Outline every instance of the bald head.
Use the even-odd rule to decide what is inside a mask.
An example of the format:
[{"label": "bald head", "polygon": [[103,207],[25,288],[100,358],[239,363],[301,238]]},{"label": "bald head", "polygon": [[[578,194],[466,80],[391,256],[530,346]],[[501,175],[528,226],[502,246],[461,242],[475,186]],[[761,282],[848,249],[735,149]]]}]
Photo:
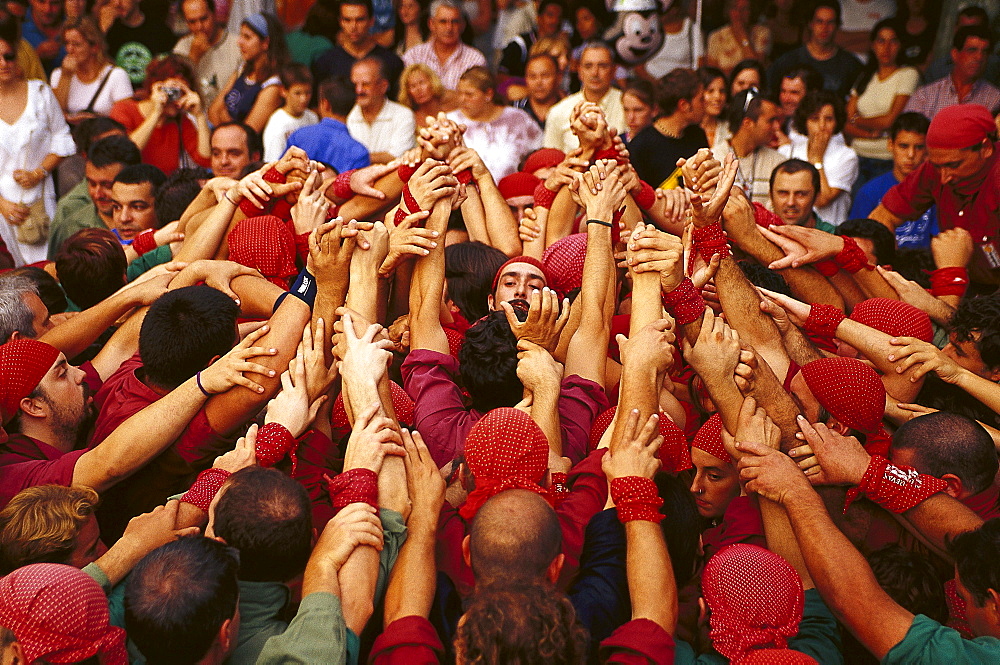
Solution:
[{"label": "bald head", "polygon": [[476,514],[470,534],[470,551],[472,568],[478,584],[498,579],[533,581],[544,576],[547,569],[560,552],[562,543],[560,526],[554,510],[540,495],[526,490],[506,490],[489,499]]}]

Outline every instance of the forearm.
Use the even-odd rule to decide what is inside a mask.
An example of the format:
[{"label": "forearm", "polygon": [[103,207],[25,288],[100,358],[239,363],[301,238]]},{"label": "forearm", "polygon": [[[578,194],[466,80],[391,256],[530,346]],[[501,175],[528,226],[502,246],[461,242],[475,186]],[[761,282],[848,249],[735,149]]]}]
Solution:
[{"label": "forearm", "polygon": [[943,492],[938,492],[904,513],[903,517],[925,538],[932,544],[944,552],[948,552],[948,542],[959,534],[979,528],[983,523],[982,518],[956,499]]},{"label": "forearm", "polygon": [[831,187],[828,180],[824,169],[819,169],[821,186],[816,198],[815,207],[822,207],[831,203],[843,191]]},{"label": "forearm", "polygon": [[623,367],[620,389],[619,405],[613,422],[611,442],[612,449],[622,439],[628,415],[634,410],[639,410],[639,422],[643,423],[653,414],[658,412],[658,395],[659,377],[655,369],[646,358],[637,359],[636,366],[626,363]]},{"label": "forearm", "polygon": [[518,224],[505,200],[499,191],[491,175],[487,172],[483,177],[476,179],[483,208],[491,212],[486,217],[487,232],[492,246],[502,251],[509,257],[521,255],[522,248],[518,233]]},{"label": "forearm", "polygon": [[895,230],[904,220],[900,217],[890,212],[881,202],[867,217],[876,221],[884,225],[891,231],[895,232]]},{"label": "forearm", "polygon": [[210,259],[215,256],[225,236],[237,207],[232,202],[227,195],[214,206],[203,221],[192,232],[186,233],[184,242],[181,249],[176,255],[175,261],[190,262],[202,259]]},{"label": "forearm", "polygon": [[207,116],[203,113],[200,113],[195,117],[196,123],[195,123],[198,141],[198,152],[200,157],[208,160],[211,156],[211,147],[210,143],[211,129],[210,129]]},{"label": "forearm", "polygon": [[865,293],[868,298],[884,298],[892,300],[899,300],[898,294],[879,272],[873,268],[871,270],[863,268],[852,275],[857,284]]},{"label": "forearm", "polygon": [[560,393],[560,383],[541,387],[532,393],[531,417],[539,427],[545,435],[550,448],[557,456],[561,457],[563,448],[558,405]]},{"label": "forearm", "polygon": [[[851,311],[855,305],[867,299],[866,294],[855,281],[853,276],[843,270],[839,270],[829,278],[829,281],[843,298],[842,306],[837,308],[845,312]],[[818,301],[801,298],[807,302],[820,302]]]},{"label": "forearm", "polygon": [[845,319],[837,326],[836,337],[852,346],[873,363],[882,376],[887,392],[899,401],[908,403],[913,401],[923,384],[923,380],[911,381],[918,366],[912,367],[902,374],[897,373],[895,364],[887,358],[898,348],[890,343],[891,336],[850,319]]},{"label": "forearm", "polygon": [[576,217],[577,207],[572,198],[572,194],[567,187],[563,187],[557,194],[554,199],[548,215],[545,232],[545,244],[547,248],[557,241],[573,233],[573,224]]},{"label": "forearm", "polygon": [[731,326],[739,333],[741,340],[752,346],[777,375],[782,377],[787,373],[789,361],[783,346],[780,342],[780,334],[774,321],[760,309],[760,297],[756,290],[743,273],[732,257],[722,259],[716,278],[717,291],[724,311]]},{"label": "forearm", "polygon": [[342,592],[341,600],[345,623],[355,634],[360,635],[374,612],[374,598],[379,570],[379,553],[374,547],[364,545],[356,547],[338,573],[339,584]]},{"label": "forearm", "polygon": [[162,112],[155,111],[151,114],[144,118],[143,122],[128,136],[141,151],[145,149],[160,119]]},{"label": "forearm", "polygon": [[67,358],[74,358],[88,348],[100,335],[137,304],[128,296],[127,292],[118,292],[101,302],[54,327],[42,335],[39,340],[53,346],[64,353]]},{"label": "forearm", "polygon": [[385,600],[385,624],[388,625],[397,619],[409,616],[428,617],[432,606],[436,585],[436,570],[434,556],[436,525],[431,518],[420,517],[413,514],[408,525],[407,539],[394,565]]},{"label": "forearm", "polygon": [[783,507],[763,497],[757,496],[758,504],[762,519],[768,549],[782,557],[794,567],[800,576],[805,590],[815,587],[807,566],[800,550],[788,516]]},{"label": "forearm", "polygon": [[[468,232],[470,241],[477,241],[492,246],[487,226],[487,217],[484,206],[484,202],[480,197],[480,193],[475,187],[466,186],[467,198],[461,206],[462,216]],[[507,208],[505,201],[503,206]]]},{"label": "forearm", "polygon": [[[427,256],[416,258],[410,291],[410,319],[411,349],[428,349],[448,353],[449,345],[440,321],[440,311],[444,282],[444,243],[439,242],[437,247],[431,250]],[[443,237],[451,207],[447,201],[437,201],[429,218],[427,227],[439,231]]]},{"label": "forearm", "polygon": [[239,275],[231,281],[230,287],[240,300],[241,313],[243,317],[250,318],[269,319],[274,311],[274,305],[277,300],[285,291],[280,287],[259,276],[253,275]]},{"label": "forearm", "polygon": [[339,569],[321,557],[312,556],[307,564],[302,585],[302,599],[313,593],[324,592],[340,597]]},{"label": "forearm", "polygon": [[[356,195],[343,203],[337,213],[346,220],[355,219],[374,219],[381,216],[398,202],[402,192],[403,184],[397,172],[392,172],[380,178],[373,186],[387,196],[382,200],[360,195]],[[328,188],[328,199],[332,188]]]},{"label": "forearm", "polygon": [[565,352],[565,376],[576,375],[604,385],[605,373],[605,357],[593,350],[607,348],[611,316],[608,300],[609,292],[613,294],[615,282],[615,269],[611,246],[611,232],[609,227],[599,224],[587,224],[587,245],[581,290],[572,308],[570,320],[562,334],[570,340]]},{"label": "forearm", "polygon": [[654,522],[642,520],[633,520],[624,524],[627,544],[627,578],[632,607],[632,619],[650,619],[672,634],[676,627],[678,610],[676,585],[674,579],[670,557],[659,525]]},{"label": "forearm", "polygon": [[1000,385],[977,375],[963,368],[956,384],[960,388],[979,401],[996,413],[1000,413]]},{"label": "forearm", "polygon": [[660,294],[660,281],[658,272],[649,271],[633,274],[632,301],[629,336],[633,336],[645,326],[663,317],[663,313]]},{"label": "forearm", "polygon": [[534,208],[536,218],[535,222],[540,232],[538,237],[523,243],[522,251],[523,255],[532,257],[541,260],[546,248],[546,232],[549,210],[543,207],[538,207]]}]

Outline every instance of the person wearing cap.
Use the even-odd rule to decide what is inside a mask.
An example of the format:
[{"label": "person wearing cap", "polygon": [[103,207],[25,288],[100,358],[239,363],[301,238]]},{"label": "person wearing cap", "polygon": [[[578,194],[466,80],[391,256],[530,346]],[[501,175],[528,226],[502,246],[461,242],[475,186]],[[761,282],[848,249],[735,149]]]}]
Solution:
[{"label": "person wearing cap", "polygon": [[549,177],[554,170],[565,160],[566,156],[562,151],[554,148],[542,148],[532,153],[525,161],[521,170],[543,180]]},{"label": "person wearing cap", "polygon": [[519,224],[523,216],[525,209],[534,205],[534,192],[541,180],[530,173],[520,171],[509,175],[500,180],[497,187],[510,208],[515,219]]},{"label": "person wearing cap", "polygon": [[543,290],[550,282],[549,273],[542,262],[530,256],[517,256],[510,259],[499,268],[494,278],[488,302],[489,308],[494,311],[499,311],[502,303],[514,300],[529,300],[533,292]]},{"label": "person wearing cap", "polygon": [[880,204],[869,216],[893,231],[905,221],[916,219],[936,204],[939,226],[942,231],[958,227],[967,229],[972,234],[975,250],[969,269],[971,281],[994,285],[1000,284],[1000,222],[1000,158],[996,151],[997,129],[992,113],[985,107],[975,104],[962,104],[948,107],[938,112],[932,120],[927,133],[928,159],[884,195]]}]

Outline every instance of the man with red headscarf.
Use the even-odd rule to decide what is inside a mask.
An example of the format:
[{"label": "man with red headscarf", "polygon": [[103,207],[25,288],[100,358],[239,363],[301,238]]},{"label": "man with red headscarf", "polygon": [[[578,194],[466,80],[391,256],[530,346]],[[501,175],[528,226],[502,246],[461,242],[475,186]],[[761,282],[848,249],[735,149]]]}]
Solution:
[{"label": "man with red headscarf", "polygon": [[976,248],[970,268],[973,281],[995,285],[1000,283],[1000,221],[1000,157],[996,151],[997,129],[992,115],[985,107],[973,104],[950,106],[938,112],[932,120],[927,135],[928,159],[899,184],[890,189],[870,216],[893,230],[904,221],[918,218],[932,206],[936,204],[941,231],[957,227],[970,230]]}]

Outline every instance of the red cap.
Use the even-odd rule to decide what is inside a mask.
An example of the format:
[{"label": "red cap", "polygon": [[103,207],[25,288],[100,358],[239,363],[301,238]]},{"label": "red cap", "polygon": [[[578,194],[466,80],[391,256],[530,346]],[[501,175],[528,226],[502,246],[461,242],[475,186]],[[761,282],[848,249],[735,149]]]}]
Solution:
[{"label": "red cap", "polygon": [[547,285],[551,285],[551,280],[549,272],[546,268],[545,264],[537,259],[529,256],[518,256],[510,259],[499,268],[496,273],[492,283],[491,291],[495,294],[500,279],[508,266],[517,263],[525,263],[533,266],[537,268],[541,271]]},{"label": "red cap", "polygon": [[552,276],[549,286],[557,291],[563,297],[572,290],[582,286],[584,263],[586,257],[587,233],[579,233],[567,236],[557,241],[548,247],[543,254],[543,261]]},{"label": "red cap", "polygon": [[695,435],[691,443],[692,448],[696,448],[724,462],[730,464],[734,462],[726,450],[722,438],[723,425],[720,414],[716,413],[709,418],[701,427]]},{"label": "red cap", "polygon": [[543,148],[536,151],[529,156],[524,163],[523,172],[531,174],[540,169],[558,166],[565,158],[565,154],[560,150],[553,148]]},{"label": "red cap", "polygon": [[917,338],[929,343],[933,341],[933,330],[930,319],[926,313],[911,305],[897,300],[882,298],[871,298],[856,305],[852,311],[850,319],[895,337],[909,336]]},{"label": "red cap", "polygon": [[535,189],[542,180],[529,173],[521,172],[516,172],[501,179],[497,186],[504,199],[509,199],[526,196],[533,196]]},{"label": "red cap", "polygon": [[880,429],[885,406],[886,391],[879,375],[871,368],[859,360],[852,358],[838,357],[817,359],[806,364],[801,371],[807,385],[821,405],[842,424],[865,433],[874,433]]},{"label": "red cap", "polygon": [[976,104],[957,104],[938,111],[932,120],[926,136],[927,148],[948,149],[962,149],[977,145],[997,130],[993,116],[984,106]]},{"label": "red cap", "polygon": [[240,264],[257,270],[271,282],[286,289],[288,288],[288,279],[298,273],[295,263],[296,254],[294,237],[285,222],[273,215],[263,215],[244,219],[231,231],[228,238],[229,250],[229,259]]},{"label": "red cap", "polygon": [[18,412],[21,400],[32,393],[56,361],[60,352],[49,344],[31,339],[19,339],[0,345],[0,414],[3,424],[8,423]]}]

